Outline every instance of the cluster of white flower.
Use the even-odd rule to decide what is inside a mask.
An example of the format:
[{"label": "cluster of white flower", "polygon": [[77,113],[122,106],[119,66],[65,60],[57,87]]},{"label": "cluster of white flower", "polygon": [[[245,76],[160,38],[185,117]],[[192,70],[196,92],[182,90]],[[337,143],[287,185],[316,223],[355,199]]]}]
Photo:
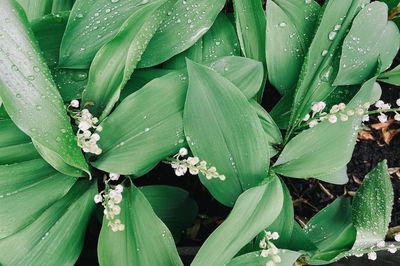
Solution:
[{"label": "cluster of white flower", "polygon": [[209,181],[213,178],[218,178],[223,181],[227,177],[218,173],[216,168],[212,166],[208,168],[207,165],[207,161],[201,160],[197,157],[188,157],[185,159],[184,157],[188,155],[188,150],[185,148],[181,148],[177,154],[173,156],[173,160],[169,162],[174,170],[175,168],[175,174],[178,176],[182,176],[187,173],[188,169],[190,174],[195,175],[202,173]]},{"label": "cluster of white flower", "polygon": [[[397,247],[393,244],[386,245],[388,244],[384,241],[380,241],[370,248],[371,250],[371,251],[367,253],[368,259],[374,261],[377,259],[377,254],[375,250],[386,250],[391,253],[393,254],[397,252]],[[400,242],[400,233],[397,233],[394,237],[394,238],[396,242]],[[358,253],[360,254],[354,254],[354,256],[358,257],[362,257],[363,255],[363,253]]]},{"label": "cluster of white flower", "polygon": [[104,208],[104,215],[108,221],[108,225],[113,232],[122,231],[126,228],[117,217],[121,212],[121,208],[119,205],[122,201],[123,186],[119,184],[113,187],[109,183],[109,181],[117,181],[121,175],[114,173],[110,173],[108,178],[106,178],[105,183],[105,190],[94,196],[94,200],[96,204],[101,203]]},{"label": "cluster of white flower", "polygon": [[259,245],[260,249],[262,249],[260,254],[262,257],[266,257],[271,256],[271,260],[266,263],[266,266],[274,266],[279,263],[281,262],[281,257],[278,255],[279,251],[277,247],[270,241],[279,239],[279,234],[276,232],[271,232],[267,231],[269,232],[264,232],[264,237],[260,240]]},{"label": "cluster of white flower", "polygon": [[[77,138],[78,146],[82,148],[85,153],[91,153],[97,155],[101,154],[102,150],[97,143],[100,139],[100,135],[97,133],[92,133],[90,129],[94,129],[99,133],[102,129],[101,125],[95,126],[99,122],[98,119],[91,114],[88,109],[83,109],[82,111],[72,112],[72,116],[75,120],[76,124],[78,125]],[[79,100],[72,100],[69,106],[73,108],[79,108]]]},{"label": "cluster of white flower", "polygon": [[[311,109],[312,113],[306,115],[303,119],[303,121],[307,122],[310,128],[314,127],[324,120],[327,120],[331,123],[335,123],[340,120],[341,121],[347,121],[350,116],[356,115],[363,115],[362,121],[364,122],[369,121],[369,115],[379,113],[378,120],[382,123],[386,122],[389,119],[385,113],[390,112],[395,112],[394,120],[400,121],[400,108],[391,109],[391,105],[380,100],[375,103],[375,106],[379,110],[368,112],[368,110],[371,104],[367,102],[354,108],[350,108],[343,103],[338,104],[332,106],[329,112],[323,112],[326,107],[326,103],[322,102],[318,102],[313,104]],[[400,98],[396,102],[396,106],[400,107]]]},{"label": "cluster of white flower", "polygon": [[[391,105],[389,103],[385,103],[381,100],[380,100],[375,103],[375,107],[379,108],[378,109],[379,114],[378,119],[381,123],[385,123],[388,119],[387,115],[384,113],[387,112],[394,111],[395,113],[394,119],[397,121],[400,121],[400,112],[399,114],[400,108],[395,109],[391,109]],[[399,108],[400,106],[400,99],[397,99],[396,104]]]},{"label": "cluster of white flower", "polygon": [[343,121],[347,121],[351,115],[352,116],[356,114],[360,115],[364,115],[363,120],[364,121],[368,120],[368,115],[364,116],[370,105],[368,102],[353,109],[345,105],[347,104],[342,103],[332,106],[329,112],[323,112],[327,105],[323,102],[318,102],[312,105],[312,115],[308,114],[304,117],[303,121],[307,121],[310,128],[314,127],[324,120],[328,120],[331,123],[336,123],[338,120]]}]

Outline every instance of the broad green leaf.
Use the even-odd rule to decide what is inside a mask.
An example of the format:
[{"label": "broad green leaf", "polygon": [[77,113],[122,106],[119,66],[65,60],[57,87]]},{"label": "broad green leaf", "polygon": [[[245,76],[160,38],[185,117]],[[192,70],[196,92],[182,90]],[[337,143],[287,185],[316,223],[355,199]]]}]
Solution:
[{"label": "broad green leaf", "polygon": [[385,72],[380,75],[378,79],[379,81],[394,85],[399,86],[400,86],[400,65],[398,66],[397,66],[393,69],[389,71]]},{"label": "broad green leaf", "polygon": [[302,254],[291,250],[280,249],[277,255],[281,258],[281,262],[277,263],[272,261],[272,256],[262,257],[260,251],[252,252],[235,258],[228,263],[227,266],[249,266],[247,265],[256,266],[265,266],[269,262],[273,262],[274,265],[279,266],[294,266],[296,261]]},{"label": "broad green leaf", "polygon": [[266,74],[266,59],[265,54],[266,24],[265,13],[261,1],[255,0],[235,0],[233,2],[236,27],[237,32],[241,49],[244,56],[258,61],[262,62],[264,66],[264,76],[262,85],[257,95],[257,100],[261,101],[265,86],[267,77]]},{"label": "broad green leaf", "polygon": [[156,214],[165,224],[169,229],[176,240],[179,240],[183,231],[192,225],[197,215],[198,207],[195,201],[189,197],[189,193],[181,188],[162,185],[154,185],[150,186],[145,186],[139,188],[151,205]]},{"label": "broad green leaf", "polygon": [[225,0],[178,0],[170,12],[165,20],[159,28],[157,32],[150,42],[139,64],[139,67],[147,67],[157,65],[186,50],[199,40],[211,27],[220,12],[225,4]]},{"label": "broad green leaf", "polygon": [[100,234],[98,248],[98,255],[100,265],[160,265],[166,266],[179,265],[183,265],[176,250],[174,241],[168,229],[157,216],[154,212],[150,204],[140,190],[133,186],[124,189],[122,202],[120,205],[121,209],[121,213],[118,217],[125,226],[125,230],[121,232],[113,232],[108,225],[108,220],[104,217],[102,228]]},{"label": "broad green leaf", "polygon": [[161,0],[153,3],[148,4],[137,10],[126,20],[117,34],[113,39],[100,49],[96,55],[90,68],[88,84],[84,91],[82,100],[84,105],[88,105],[88,108],[93,115],[99,117],[101,121],[109,114],[114,105],[118,100],[122,89],[130,78],[150,40],[167,13],[170,9],[176,0]]},{"label": "broad green leaf", "polygon": [[[347,183],[348,179],[346,175],[341,175],[336,173],[343,173],[343,169],[350,160],[354,148],[358,130],[361,123],[362,115],[356,114],[344,122],[339,119],[335,125],[326,120],[314,127],[303,131],[291,140],[287,144],[273,167],[274,171],[283,175],[296,178],[307,178],[312,177],[335,184],[343,184]],[[378,100],[381,94],[381,89],[378,83],[375,82],[375,77],[365,83],[357,94],[348,105],[348,108],[355,108],[367,102],[372,103]]]},{"label": "broad green leaf", "polygon": [[232,206],[239,195],[245,190],[258,184],[267,176],[269,165],[269,151],[266,138],[260,121],[257,115],[246,98],[234,84],[211,69],[193,62],[188,61],[188,69],[189,83],[184,112],[184,130],[188,144],[194,155],[206,161],[210,165],[216,167],[218,172],[226,176],[226,180],[209,180],[204,176],[200,174],[200,179],[216,199],[227,206]]},{"label": "broad green leaf", "polygon": [[[14,234],[0,240],[0,250],[5,251],[0,253],[0,263],[3,265],[73,265],[77,259],[82,249],[86,227],[93,211],[95,206],[93,200],[93,196],[97,191],[95,184],[91,184],[85,180],[78,181],[69,191],[64,197],[52,202],[47,197],[55,198],[53,194],[62,193],[63,188],[56,188],[56,181],[65,189],[66,184],[62,185],[60,180],[67,181],[59,176],[55,176],[49,179],[44,179],[26,192],[22,191],[19,193],[24,193],[23,200],[28,202],[24,205],[28,205],[33,199],[35,203],[43,202],[43,206],[33,218],[28,216],[24,217],[26,224]],[[17,212],[19,213],[25,210],[29,213],[33,212],[27,206]],[[35,189],[37,194],[27,198],[29,191],[33,193]],[[32,182],[33,178],[28,175],[28,179],[21,182]],[[15,208],[17,205],[8,205],[9,208]],[[53,191],[51,188],[50,183],[53,183]],[[39,191],[42,186],[44,191]],[[49,204],[44,204],[47,200]],[[39,200],[40,196],[44,198]]]},{"label": "broad green leaf", "polygon": [[117,1],[105,0],[76,0],[71,12],[61,45],[60,52],[60,65],[63,67],[84,69],[88,68],[95,55],[102,46],[110,41],[115,37],[123,23],[134,13],[143,8],[145,3],[151,5],[160,1],[156,0],[143,2],[143,0],[121,0]]},{"label": "broad green leaf", "polygon": [[[400,34],[396,25],[392,22],[388,21],[388,9],[386,4],[377,1],[365,6],[355,18],[351,28],[344,41],[343,45],[339,71],[334,82],[335,85],[345,85],[360,84],[374,75],[376,71],[376,65],[379,57],[382,64],[382,70],[387,69],[391,64],[398,51],[400,42]],[[368,31],[365,30],[367,27]]]},{"label": "broad green leaf", "polygon": [[232,23],[224,13],[220,13],[213,25],[208,32],[204,35],[202,39],[203,53],[203,62],[210,62],[225,56],[236,56],[240,55],[240,51],[238,47],[238,41],[235,29]]},{"label": "broad green leaf", "polygon": [[[60,165],[51,165],[61,171],[66,163],[73,170],[64,173],[73,176],[82,176],[84,171],[88,171],[86,162],[77,144],[61,97],[53,81],[49,70],[42,57],[38,46],[24,14],[22,9],[13,1],[7,0],[0,2],[0,36],[4,36],[0,44],[0,91],[0,96],[7,111],[11,118],[22,131],[31,137],[36,144],[50,150],[62,160]],[[52,161],[50,157],[45,160]]]},{"label": "broad green leaf", "polygon": [[[99,169],[110,172],[140,176],[147,172],[164,158],[177,152],[185,143],[183,132],[182,114],[188,83],[186,73],[178,71],[170,71],[170,74],[162,76],[151,81],[138,91],[126,98],[102,124],[103,128],[99,144],[103,151],[100,157],[92,164]],[[211,64],[214,70],[224,76],[240,88],[244,95],[249,98],[255,95],[262,81],[262,64],[253,60],[240,57],[225,57]]]},{"label": "broad green leaf", "polygon": [[274,177],[270,182],[250,189],[241,194],[237,200],[233,209],[228,217],[210,236],[202,246],[192,262],[191,266],[208,265],[224,265],[230,261],[237,252],[260,232],[269,226],[279,215],[283,202],[283,192],[280,180]]},{"label": "broad green leaf", "polygon": [[390,10],[391,9],[395,7],[398,6],[398,5],[400,2],[399,0],[380,0],[383,2],[387,4]]},{"label": "broad green leaf", "polygon": [[265,63],[265,43],[266,21],[261,1],[255,0],[234,0],[233,2],[236,25],[236,28],[240,44],[241,49],[244,56]]},{"label": "broad green leaf", "polygon": [[175,56],[162,65],[166,68],[179,70],[186,67],[186,57],[198,63],[215,61],[217,59],[227,56],[235,56],[240,54],[236,32],[232,23],[224,13],[220,13],[210,29],[203,37],[187,50]]},{"label": "broad green leaf", "polygon": [[291,134],[294,128],[298,126],[304,117],[309,112],[313,102],[324,100],[336,87],[331,84],[337,70],[338,58],[337,54],[341,46],[343,40],[353,20],[363,5],[369,2],[369,0],[356,0],[352,1],[344,0],[331,0],[326,3],[320,18],[319,24],[313,40],[310,46],[303,65],[294,95],[293,105],[291,111],[289,135]]},{"label": "broad green leaf", "polygon": [[315,1],[293,0],[268,0],[266,6],[267,27],[266,28],[266,58],[269,80],[281,94],[285,94],[290,91],[293,90],[298,80],[299,74],[304,61],[304,57],[307,52],[314,33],[317,20],[320,11],[320,7]]},{"label": "broad green leaf", "polygon": [[139,69],[135,70],[134,74],[130,80],[127,83],[121,93],[119,101],[120,100],[121,101],[127,97],[131,94],[137,91],[143,87],[154,79],[159,78],[170,73],[174,72],[174,70],[165,69],[153,68],[145,68],[143,69]]},{"label": "broad green leaf", "polygon": [[27,18],[31,21],[35,19],[39,18],[47,14],[50,14],[52,10],[52,5],[54,0],[18,0],[15,2],[18,2],[23,8],[26,14]]},{"label": "broad green leaf", "polygon": [[287,247],[291,239],[293,231],[294,223],[295,223],[294,218],[294,212],[292,200],[290,193],[287,187],[281,179],[283,191],[283,205],[279,216],[275,219],[273,223],[266,228],[267,231],[274,232],[279,232],[279,239],[273,242],[279,247]]},{"label": "broad green leaf", "polygon": [[283,142],[282,136],[278,126],[276,124],[272,118],[266,110],[259,104],[254,100],[251,100],[250,103],[251,103],[253,108],[256,112],[259,118],[265,133],[267,142],[269,143],[270,154],[271,158],[279,152],[275,149],[275,146],[282,144]]},{"label": "broad green leaf", "polygon": [[304,230],[309,239],[312,240],[318,249],[309,260],[322,260],[329,261],[342,252],[349,250],[352,246],[356,238],[356,230],[352,222],[351,213],[352,212],[351,207],[350,200],[343,197],[338,198],[332,203],[316,214],[307,224]]},{"label": "broad green leaf", "polygon": [[368,248],[385,239],[386,234],[391,218],[393,203],[393,189],[388,170],[386,161],[383,161],[365,177],[362,185],[358,191],[353,201],[353,206],[352,217],[354,225],[357,230],[357,238],[355,244],[354,242],[353,250]]},{"label": "broad green leaf", "polygon": [[71,10],[72,7],[75,1],[76,0],[52,0],[53,4],[52,5],[52,13],[55,14],[56,14],[63,11],[67,11]]},{"label": "broad green leaf", "polygon": [[44,58],[51,71],[53,78],[64,101],[69,101],[75,99],[80,98],[83,90],[87,83],[88,70],[63,69],[58,67],[59,54],[59,50],[62,38],[67,22],[69,16],[69,12],[64,12],[56,15],[49,15],[32,22],[32,29],[43,53]]}]

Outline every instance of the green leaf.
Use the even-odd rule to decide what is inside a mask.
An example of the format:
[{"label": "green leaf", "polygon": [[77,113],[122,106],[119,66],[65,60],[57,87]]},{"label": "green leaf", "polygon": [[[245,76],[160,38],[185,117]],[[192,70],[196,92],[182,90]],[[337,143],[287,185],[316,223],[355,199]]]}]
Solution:
[{"label": "green leaf", "polygon": [[259,104],[254,100],[251,100],[250,103],[251,103],[253,108],[256,112],[259,118],[265,133],[266,139],[266,140],[269,144],[270,153],[270,157],[272,157],[278,153],[278,152],[275,148],[275,146],[282,144],[283,142],[282,136],[279,128],[276,124],[273,119],[265,109]]},{"label": "green leaf", "polygon": [[356,238],[356,230],[352,222],[351,213],[352,212],[351,207],[350,200],[343,197],[339,197],[332,203],[316,214],[307,224],[304,231],[310,240],[312,240],[318,249],[313,255],[310,260],[320,260],[329,261],[342,252],[349,250],[352,246]]},{"label": "green leaf", "polygon": [[393,69],[389,71],[382,73],[378,78],[379,81],[394,85],[399,86],[400,86],[400,64]]},{"label": "green leaf", "polygon": [[268,0],[266,6],[267,27],[266,28],[266,59],[269,79],[271,83],[281,94],[285,94],[293,89],[297,82],[301,68],[303,64],[304,58],[315,31],[315,27],[320,10],[320,6],[315,1],[293,0]]},{"label": "green leaf", "polygon": [[[0,263],[4,265],[73,265],[77,259],[82,249],[86,227],[94,209],[93,196],[96,192],[96,186],[85,180],[78,181],[69,191],[65,196],[57,200],[54,198],[57,193],[61,195],[67,183],[62,185],[61,181],[67,181],[59,176],[43,179],[35,184],[33,180],[41,177],[32,178],[28,175],[31,173],[26,173],[28,179],[23,180],[19,177],[19,182],[32,182],[33,187],[25,191],[18,192],[24,194],[18,201],[28,206],[16,212],[13,210],[12,214],[27,219],[14,234],[0,240],[0,249],[8,252],[1,252],[0,257]],[[28,207],[33,201],[37,204],[38,209],[40,204],[43,204],[43,208],[37,210],[33,217],[29,215],[32,211]],[[7,208],[14,208],[19,205],[9,204]],[[27,198],[30,192],[34,194],[35,190],[37,194]],[[27,211],[27,215],[21,215],[23,210]],[[17,193],[10,197],[18,198]],[[61,186],[61,188],[57,188],[57,181]],[[21,202],[26,200],[26,204]],[[49,201],[52,197],[53,202]],[[42,192],[39,188],[43,188]],[[48,204],[44,203],[48,200]]]},{"label": "green leaf", "polygon": [[[76,0],[71,12],[69,21],[65,31],[60,50],[60,65],[63,67],[84,69],[88,68],[91,62],[100,48],[114,38],[118,32],[121,26],[131,15],[144,7],[144,0],[122,0],[118,1],[104,0]],[[152,0],[149,4],[150,6],[159,0]]]},{"label": "green leaf", "polygon": [[274,244],[279,247],[287,247],[291,240],[292,235],[295,221],[294,220],[294,212],[292,200],[290,193],[287,187],[281,179],[283,191],[283,196],[284,196],[282,209],[279,215],[272,224],[268,226],[267,230],[271,232],[279,232],[279,239],[274,241]]},{"label": "green leaf", "polygon": [[[257,252],[252,252],[235,258],[228,263],[227,266],[249,266],[247,265],[256,266],[265,266],[269,262],[273,262],[272,256],[262,257],[260,251],[255,251]],[[302,254],[291,250],[280,249],[277,255],[281,258],[281,262],[277,263],[274,262],[273,265],[280,266],[293,266],[296,261]]]},{"label": "green leaf", "polygon": [[[174,71],[169,74],[153,80],[147,84],[141,89],[125,99],[102,124],[103,130],[100,134],[101,138],[99,144],[103,151],[100,157],[92,164],[99,169],[109,172],[115,172],[129,175],[140,176],[146,173],[164,158],[177,152],[185,143],[183,131],[182,113],[188,84],[187,76],[184,72]],[[254,60],[238,57],[225,57],[211,64],[213,69],[236,84],[248,98],[254,97],[262,81],[262,65]],[[115,130],[116,126],[119,130]]]},{"label": "green leaf", "polygon": [[59,54],[59,50],[62,38],[67,22],[69,16],[69,12],[65,12],[55,15],[49,15],[32,22],[32,29],[43,53],[44,58],[51,71],[53,78],[64,101],[69,101],[80,98],[83,90],[87,83],[88,70],[63,69],[58,67]]},{"label": "green leaf", "polygon": [[210,165],[216,167],[218,172],[226,176],[226,180],[209,180],[204,176],[200,174],[200,179],[218,201],[231,207],[239,195],[245,190],[258,184],[267,176],[269,164],[269,150],[263,129],[257,115],[245,97],[235,85],[211,69],[193,62],[188,61],[189,86],[184,109],[184,129],[187,141],[194,155],[206,161]]},{"label": "green leaf", "polygon": [[167,266],[172,265],[183,265],[176,250],[174,241],[168,229],[157,216],[143,194],[136,187],[124,188],[123,196],[123,200],[120,205],[121,209],[121,213],[118,217],[125,226],[125,230],[121,232],[113,232],[108,225],[108,220],[104,217],[102,228],[100,234],[98,248],[98,253],[100,265],[163,265]]},{"label": "green leaf", "polygon": [[332,80],[337,70],[336,66],[338,59],[336,55],[349,28],[353,19],[357,14],[363,5],[370,1],[368,0],[356,0],[352,1],[344,0],[331,0],[326,3],[324,8],[320,15],[320,21],[312,42],[310,46],[300,74],[300,78],[297,84],[295,92],[289,125],[290,125],[289,136],[292,132],[293,128],[297,127],[301,122],[304,117],[309,111],[313,102],[324,100],[335,88],[332,84]]},{"label": "green leaf", "polygon": [[391,218],[393,203],[393,189],[388,170],[386,161],[383,161],[366,176],[353,201],[353,208],[352,217],[354,225],[357,230],[357,238],[355,244],[354,242],[353,250],[368,248],[385,239],[386,234]]},{"label": "green leaf", "polygon": [[266,21],[261,1],[247,0],[234,0],[233,2],[236,25],[236,28],[238,35],[241,49],[244,56],[253,59],[257,60],[264,63],[265,61],[265,43]]},{"label": "green leaf", "polygon": [[398,6],[398,5],[400,1],[398,0],[380,0],[383,2],[387,4],[390,10],[391,9],[395,7]]},{"label": "green leaf", "polygon": [[[382,70],[387,69],[391,64],[398,51],[400,42],[400,34],[396,25],[392,22],[388,20],[388,10],[387,5],[378,1],[365,6],[355,18],[351,28],[344,41],[343,45],[339,71],[334,82],[335,85],[349,85],[361,83],[373,76],[376,71],[376,65],[380,57],[382,65]],[[368,31],[364,31],[367,27]]]},{"label": "green leaf", "polygon": [[89,105],[88,109],[95,116],[100,117],[100,120],[104,119],[109,113],[119,98],[120,92],[130,78],[150,40],[165,16],[176,0],[162,0],[148,4],[137,10],[125,21],[120,30],[114,38],[99,50],[94,59],[89,72],[89,79],[87,87],[84,91],[82,100],[84,105]]},{"label": "green leaf", "polygon": [[269,183],[254,187],[241,194],[237,200],[233,209],[228,217],[211,235],[202,246],[192,262],[191,266],[206,265],[224,265],[247,243],[255,237],[259,233],[270,225],[279,215],[283,202],[283,192],[281,184],[278,178],[273,178]]},{"label": "green leaf", "polygon": [[169,229],[176,240],[179,240],[183,231],[193,224],[198,212],[198,207],[195,201],[189,197],[189,193],[181,188],[171,186],[159,185],[148,186],[140,187],[140,190],[148,200],[157,216],[164,222]]},{"label": "green leaf", "polygon": [[[84,171],[88,171],[86,162],[78,146],[61,98],[51,77],[50,71],[44,62],[37,44],[22,9],[14,1],[6,0],[0,2],[0,36],[4,36],[0,44],[1,51],[0,56],[0,96],[9,115],[19,128],[33,139],[36,144],[50,150],[60,159],[61,165],[51,165],[62,172],[66,163],[73,170],[64,173],[73,176],[82,176]],[[50,162],[53,158],[44,158]]]},{"label": "green leaf", "polygon": [[[350,160],[354,148],[358,130],[361,123],[362,115],[356,115],[349,117],[348,121],[344,122],[339,119],[335,125],[326,120],[314,127],[303,131],[291,140],[287,144],[273,167],[274,171],[283,175],[296,178],[307,178],[312,177],[335,184],[343,184],[347,183],[348,179],[347,175],[343,173],[343,169]],[[372,103],[380,99],[381,91],[379,84],[375,82],[375,77],[366,82],[357,94],[347,106],[353,109],[367,102]]]},{"label": "green leaf", "polygon": [[203,61],[206,62],[214,61],[219,58],[226,56],[237,56],[241,54],[238,47],[238,41],[236,33],[234,27],[232,23],[224,13],[220,13],[215,21],[213,25],[207,33],[203,37]]},{"label": "green leaf", "polygon": [[28,19],[31,21],[35,19],[39,18],[47,14],[51,13],[53,0],[19,0],[15,1],[18,2],[24,10]]},{"label": "green leaf", "polygon": [[139,64],[139,67],[147,67],[157,65],[186,50],[199,40],[211,27],[220,12],[225,4],[225,0],[187,0],[183,1],[177,1],[171,12],[162,24],[153,38],[150,42]]}]

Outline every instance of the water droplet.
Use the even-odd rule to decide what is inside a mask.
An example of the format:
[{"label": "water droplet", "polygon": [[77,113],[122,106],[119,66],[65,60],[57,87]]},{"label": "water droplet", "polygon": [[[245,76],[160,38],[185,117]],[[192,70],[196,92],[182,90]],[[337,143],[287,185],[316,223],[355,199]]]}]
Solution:
[{"label": "water droplet", "polygon": [[328,54],[328,50],[323,50],[321,54],[322,56],[326,56]]},{"label": "water droplet", "polygon": [[333,71],[333,67],[331,66],[328,67],[322,71],[320,75],[320,79],[325,82],[329,82],[331,76]]},{"label": "water droplet", "polygon": [[78,81],[82,81],[86,80],[88,76],[86,72],[79,72],[73,75],[73,80]]},{"label": "water droplet", "polygon": [[328,39],[332,41],[333,40],[334,40],[337,34],[336,32],[332,31],[331,31],[328,36]]},{"label": "water droplet", "polygon": [[16,96],[17,98],[21,98],[21,94],[17,93]]},{"label": "water droplet", "polygon": [[305,0],[305,4],[311,4],[312,2],[312,0]]},{"label": "water droplet", "polygon": [[342,25],[338,24],[336,26],[335,24],[334,30],[336,31],[340,30],[341,26]]},{"label": "water droplet", "polygon": [[145,130],[143,131],[147,132],[151,129],[149,128],[145,128]]},{"label": "water droplet", "polygon": [[287,24],[284,22],[282,22],[278,25],[281,27],[286,27]]},{"label": "water droplet", "polygon": [[29,78],[27,79],[31,81],[35,80],[35,76],[31,75],[30,75],[26,77]]},{"label": "water droplet", "polygon": [[222,43],[219,41],[215,42],[216,45],[218,46]]},{"label": "water droplet", "polygon": [[81,46],[80,51],[85,51],[87,49],[83,47],[82,48]]},{"label": "water droplet", "polygon": [[36,105],[36,110],[40,111],[41,109],[42,111],[42,106],[40,105]]},{"label": "water droplet", "polygon": [[16,65],[12,65],[11,68],[13,71],[18,71],[19,70],[17,66]]},{"label": "water droplet", "polygon": [[110,13],[111,12],[111,8],[110,10],[109,8],[105,10],[106,13]]},{"label": "water droplet", "polygon": [[112,3],[116,3],[120,1],[118,0],[111,0]]},{"label": "water droplet", "polygon": [[34,66],[33,69],[35,72],[40,72],[40,68],[38,66]]}]

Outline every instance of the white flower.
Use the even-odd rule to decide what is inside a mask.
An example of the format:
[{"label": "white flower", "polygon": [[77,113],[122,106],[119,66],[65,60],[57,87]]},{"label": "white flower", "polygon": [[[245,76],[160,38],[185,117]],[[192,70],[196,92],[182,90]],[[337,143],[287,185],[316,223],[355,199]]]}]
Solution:
[{"label": "white flower", "polygon": [[396,121],[400,121],[400,113],[397,113],[396,111],[396,116],[395,114],[394,118]]},{"label": "white flower", "polygon": [[85,137],[83,138],[87,138],[87,139],[91,137],[91,132],[88,130],[83,131],[83,134],[81,134]]},{"label": "white flower", "polygon": [[388,251],[393,254],[396,253],[397,249],[392,243],[390,246],[389,244]]},{"label": "white flower", "polygon": [[398,233],[394,235],[394,239],[396,242],[400,242],[400,233]]},{"label": "white flower", "polygon": [[344,110],[346,107],[347,106],[343,103],[341,103],[338,105],[340,110]]},{"label": "white flower", "polygon": [[380,108],[381,108],[386,104],[381,100],[379,100],[375,103],[375,107]]},{"label": "white flower", "polygon": [[310,114],[307,114],[303,119],[303,121],[308,121],[310,118]]},{"label": "white flower", "polygon": [[115,188],[115,192],[118,193],[122,193],[123,191],[123,186],[120,184],[118,184]]},{"label": "white flower", "polygon": [[194,167],[193,168],[189,168],[189,173],[193,175],[197,175],[199,173],[199,169],[198,169]]},{"label": "white flower", "polygon": [[376,252],[372,251],[373,252],[368,253],[368,259],[374,261],[377,259],[377,255]]},{"label": "white flower", "polygon": [[276,266],[276,264],[271,260],[270,260],[264,265],[267,266]]},{"label": "white flower", "polygon": [[336,112],[340,111],[339,105],[333,105],[331,108],[330,113],[338,113]]},{"label": "white flower", "polygon": [[378,119],[381,123],[385,123],[387,120],[387,116],[385,114],[381,113],[378,117]]},{"label": "white flower", "polygon": [[279,233],[278,232],[274,232],[271,234],[271,238],[274,240],[277,240],[279,237]]},{"label": "white flower", "polygon": [[115,195],[112,199],[113,200],[115,204],[117,204],[121,203],[122,199],[122,195],[120,194]]},{"label": "white flower", "polygon": [[178,165],[178,166],[175,170],[175,174],[178,176],[183,176],[187,171],[187,167],[183,165]]},{"label": "white flower", "polygon": [[312,128],[316,126],[317,124],[318,126],[318,121],[316,120],[311,120],[313,121],[309,122],[309,127]]},{"label": "white flower", "polygon": [[328,117],[328,121],[331,123],[336,123],[337,121],[337,117],[334,115],[329,115]]},{"label": "white flower", "polygon": [[400,98],[396,100],[396,105],[400,107]]},{"label": "white flower", "polygon": [[115,181],[116,181],[120,178],[120,174],[116,173],[111,173],[109,174],[110,180]]},{"label": "white flower", "polygon": [[261,249],[265,249],[267,246],[267,244],[264,238],[259,242],[259,246]]},{"label": "white flower", "polygon": [[187,162],[188,164],[192,165],[196,165],[200,161],[198,157],[188,157]]},{"label": "white flower", "polygon": [[91,128],[91,125],[86,121],[80,121],[78,126],[80,130],[85,131]]},{"label": "white flower", "polygon": [[355,114],[354,111],[355,110],[349,109],[347,112],[348,117],[349,116],[353,116]]},{"label": "white flower", "polygon": [[363,122],[368,122],[369,120],[369,115],[364,115],[362,119]]},{"label": "white flower", "polygon": [[121,210],[120,206],[116,205],[114,206],[113,206],[112,210],[115,215],[119,215],[121,211]]},{"label": "white flower", "polygon": [[100,140],[100,138],[99,134],[95,133],[92,135],[91,134],[91,138],[95,141],[96,141],[96,142]]},{"label": "white flower", "polygon": [[180,148],[179,153],[180,156],[186,156],[188,154],[188,150],[185,148]]},{"label": "white flower", "polygon": [[70,103],[70,107],[71,106],[75,108],[79,108],[79,101],[75,99],[76,100],[72,100]]},{"label": "white flower", "polygon": [[102,202],[103,200],[102,195],[100,194],[96,194],[94,197],[94,202],[97,204]]},{"label": "white flower", "polygon": [[340,116],[340,120],[343,121],[347,121],[348,120],[348,116],[344,114],[341,114]]},{"label": "white flower", "polygon": [[96,131],[101,132],[103,129],[104,128],[100,125],[96,127]]},{"label": "white flower", "polygon": [[326,104],[325,103],[321,101],[322,102],[319,102],[315,103],[312,107],[312,111],[315,113],[317,113],[323,110],[326,106]]},{"label": "white flower", "polygon": [[389,104],[384,104],[381,109],[386,110],[391,108],[391,105]]},{"label": "white flower", "polygon": [[269,251],[264,249],[265,250],[262,250],[260,255],[263,257],[268,257],[269,253]]},{"label": "white flower", "polygon": [[274,246],[272,246],[271,249],[271,251],[273,255],[277,255],[279,252],[278,248],[277,248]]},{"label": "white flower", "polygon": [[385,247],[385,243],[386,245],[385,241],[381,241],[379,242],[375,245],[379,248],[381,248]]}]

